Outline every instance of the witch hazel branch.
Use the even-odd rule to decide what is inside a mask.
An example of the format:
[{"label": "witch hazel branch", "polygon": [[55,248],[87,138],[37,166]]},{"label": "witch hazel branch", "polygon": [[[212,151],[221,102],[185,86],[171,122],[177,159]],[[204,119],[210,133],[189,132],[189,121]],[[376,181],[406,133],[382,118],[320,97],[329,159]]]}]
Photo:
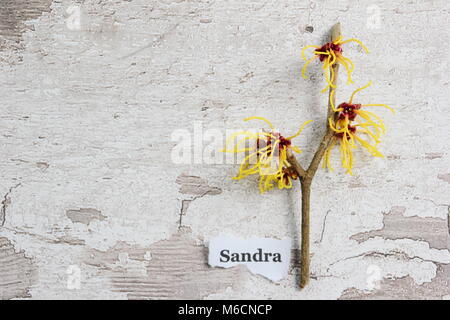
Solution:
[{"label": "witch hazel branch", "polygon": [[[328,91],[328,97],[327,116],[324,122],[326,130],[309,165],[304,167],[296,158],[294,154],[298,154],[303,151],[292,141],[299,137],[302,131],[312,120],[303,122],[298,131],[289,137],[280,133],[268,119],[256,116],[248,117],[245,121],[260,121],[266,126],[258,132],[246,131],[237,132],[228,137],[223,152],[239,154],[243,153],[244,157],[234,180],[240,180],[252,175],[259,175],[259,189],[261,194],[274,189],[289,189],[293,187],[293,180],[299,180],[301,187],[301,239],[300,288],[304,288],[309,283],[310,277],[310,240],[311,184],[321,162],[323,167],[332,171],[331,160],[334,147],[339,147],[341,163],[346,173],[351,175],[354,165],[354,156],[358,148],[364,149],[375,157],[384,157],[378,148],[382,136],[386,130],[384,123],[380,117],[370,109],[381,107],[394,112],[392,108],[384,104],[363,104],[355,99],[357,93],[370,86],[371,82],[355,90],[347,101],[336,104],[336,92],[338,85],[339,65],[344,67],[347,78],[347,85],[354,83],[352,77],[355,67],[351,59],[344,55],[344,45],[350,42],[354,42],[361,46],[366,53],[370,52],[359,40],[354,38],[342,40],[340,22],[332,27],[330,42],[320,45],[309,45],[304,48],[301,53],[302,58],[306,61],[301,72],[302,77],[306,79],[307,66],[316,61],[322,64],[323,73],[327,84],[322,93]],[[314,49],[310,58],[305,57],[308,49]]]}]

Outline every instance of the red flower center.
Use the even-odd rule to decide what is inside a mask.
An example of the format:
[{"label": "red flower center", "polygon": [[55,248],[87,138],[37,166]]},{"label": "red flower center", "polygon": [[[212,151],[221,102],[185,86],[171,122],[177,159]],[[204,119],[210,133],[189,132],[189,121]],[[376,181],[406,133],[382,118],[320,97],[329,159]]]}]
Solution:
[{"label": "red flower center", "polygon": [[[273,137],[278,140],[279,140],[278,149],[281,150],[285,147],[289,147],[291,144],[291,140],[288,139],[282,136],[278,133],[277,132],[273,132],[270,134],[274,137],[268,136],[267,135],[266,139],[257,139],[257,148],[258,150],[264,148],[264,147],[272,145],[272,143]],[[269,153],[270,155],[270,150]]]},{"label": "red flower center", "polygon": [[284,147],[289,147],[291,144],[291,140],[287,139],[284,137],[280,135],[279,137],[280,141],[279,145],[281,150]]},{"label": "red flower center", "polygon": [[342,108],[343,109],[340,113],[339,115],[339,119],[342,119],[347,118],[351,121],[354,121],[357,115],[358,114],[354,111],[357,110],[359,110],[361,108],[361,104],[351,104],[344,102],[339,105],[338,108]]},{"label": "red flower center", "polygon": [[[315,50],[315,52],[327,52],[331,50],[335,52],[336,53],[342,53],[342,47],[338,44],[336,44],[332,42],[328,42],[320,48]],[[315,53],[319,55],[320,62],[321,61],[322,61],[326,58],[328,58],[328,55],[323,54],[319,53]]]},{"label": "red flower center", "polygon": [[278,177],[277,180],[279,180],[283,179],[285,184],[288,185],[289,183],[289,178],[296,180],[298,177],[298,175],[296,171],[291,167],[283,167],[282,169],[282,173],[281,177]]}]

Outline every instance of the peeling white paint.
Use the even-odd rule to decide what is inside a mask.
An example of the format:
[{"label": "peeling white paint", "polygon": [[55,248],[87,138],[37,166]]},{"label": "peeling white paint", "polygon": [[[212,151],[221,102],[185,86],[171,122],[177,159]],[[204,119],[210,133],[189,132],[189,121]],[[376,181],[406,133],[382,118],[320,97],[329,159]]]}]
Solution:
[{"label": "peeling white paint", "polygon": [[[255,178],[232,182],[238,166],[201,164],[177,165],[171,162],[171,133],[176,129],[193,130],[193,121],[201,121],[205,130],[244,128],[243,118],[254,115],[269,117],[281,131],[292,132],[305,120],[315,120],[295,142],[304,150],[298,159],[306,165],[323,132],[326,98],[319,91],[323,84],[318,64],[311,67],[308,81],[301,78],[300,49],[307,44],[320,44],[331,26],[340,20],[345,38],[358,37],[372,50],[367,56],[351,45],[345,51],[355,61],[354,86],[372,81],[374,85],[357,97],[368,103],[386,103],[398,110],[395,116],[380,111],[388,130],[380,146],[385,158],[377,159],[356,151],[354,176],[343,175],[337,153],[333,154],[334,172],[319,171],[313,183],[311,228],[312,280],[306,290],[298,291],[296,267],[278,285],[261,277],[234,270],[214,290],[198,295],[187,288],[173,287],[165,295],[173,298],[178,291],[188,297],[207,298],[335,299],[352,289],[357,296],[396,294],[394,281],[405,287],[405,298],[434,291],[433,297],[447,297],[446,274],[450,259],[450,250],[433,248],[418,232],[395,240],[374,236],[358,243],[351,236],[384,228],[384,216],[394,207],[404,207],[402,216],[439,219],[448,226],[450,184],[448,183],[450,151],[448,135],[448,54],[442,50],[443,26],[447,25],[447,1],[378,1],[381,24],[368,24],[370,1],[348,1],[344,4],[329,0],[317,2],[286,0],[281,2],[205,1],[149,2],[144,0],[99,2],[87,0],[80,3],[80,29],[67,28],[68,8],[75,3],[67,0],[52,2],[36,0],[27,2],[30,15],[17,16],[19,32],[0,39],[0,142],[2,149],[0,156],[0,198],[7,212],[0,234],[32,260],[38,274],[29,291],[32,298],[126,299],[138,296],[116,290],[108,272],[97,266],[86,264],[86,256],[94,252],[104,253],[111,260],[96,262],[126,276],[152,277],[147,268],[156,261],[151,246],[165,239],[183,253],[182,241],[168,241],[188,227],[194,244],[202,246],[214,236],[291,238],[293,249],[299,246],[299,186],[285,192],[273,192],[260,196]],[[207,261],[200,248],[197,253],[199,272],[182,282],[187,286],[197,277],[206,289],[210,272],[218,279],[217,270],[204,268]],[[383,279],[381,289],[366,293],[368,266],[379,265]],[[84,208],[99,210],[102,215],[78,224],[67,217],[67,211]],[[80,290],[67,289],[67,267],[78,264],[82,276]],[[336,98],[346,100],[354,87],[341,85]],[[193,183],[180,189],[180,176],[199,177]],[[180,226],[181,200],[191,201]],[[161,287],[175,276],[158,272]],[[196,198],[201,190],[213,190],[211,194]],[[449,234],[432,240],[444,244]],[[128,258],[120,260],[116,252],[128,254]],[[138,249],[138,258],[129,255]],[[158,292],[145,292],[151,298]],[[0,30],[3,36],[11,30]]]}]

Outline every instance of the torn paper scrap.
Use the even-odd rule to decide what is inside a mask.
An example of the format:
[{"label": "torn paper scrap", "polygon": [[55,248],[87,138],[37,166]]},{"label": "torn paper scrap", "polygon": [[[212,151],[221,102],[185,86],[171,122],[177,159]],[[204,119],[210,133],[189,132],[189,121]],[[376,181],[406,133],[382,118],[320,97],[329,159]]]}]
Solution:
[{"label": "torn paper scrap", "polygon": [[248,239],[242,239],[234,237],[219,236],[209,240],[209,256],[208,261],[210,266],[228,268],[241,264],[245,265],[252,273],[261,275],[273,281],[278,281],[284,278],[288,273],[291,256],[291,238],[278,239],[253,237]]}]

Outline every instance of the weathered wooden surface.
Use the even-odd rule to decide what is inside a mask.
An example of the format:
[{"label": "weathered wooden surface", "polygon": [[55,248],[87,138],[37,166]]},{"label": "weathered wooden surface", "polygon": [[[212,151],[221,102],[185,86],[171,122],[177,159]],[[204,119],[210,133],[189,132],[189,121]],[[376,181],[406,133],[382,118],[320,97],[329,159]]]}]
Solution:
[{"label": "weathered wooden surface", "polygon": [[[81,1],[3,1],[0,10],[0,86],[2,101],[0,109],[0,298],[97,298],[120,299],[197,298],[330,298],[418,298],[435,299],[450,298],[449,206],[450,202],[448,71],[449,59],[446,50],[448,1],[239,1],[144,1]],[[375,159],[357,151],[354,176],[344,175],[334,154],[335,172],[319,171],[313,185],[311,227],[312,277],[310,285],[302,292],[297,288],[298,265],[293,264],[290,275],[277,285],[244,269],[212,269],[207,266],[207,240],[216,235],[292,237],[297,247],[299,220],[299,189],[259,195],[255,178],[239,182],[229,180],[238,167],[202,161],[177,165],[170,156],[177,143],[170,137],[178,128],[193,136],[196,125],[221,132],[244,127],[241,119],[253,115],[268,116],[282,132],[293,133],[307,118],[316,120],[296,142],[304,151],[299,161],[309,161],[324,128],[326,97],[319,92],[324,85],[318,64],[311,67],[309,82],[300,78],[300,51],[305,44],[320,44],[335,21],[341,21],[345,38],[356,36],[368,45],[372,53],[366,56],[353,44],[344,49],[356,61],[355,86],[372,80],[375,84],[357,97],[366,103],[387,103],[397,110],[395,117],[379,109],[389,129],[381,147],[386,159]],[[339,90],[338,100],[346,99],[354,87],[344,86]],[[204,149],[212,148],[205,136]]]}]

